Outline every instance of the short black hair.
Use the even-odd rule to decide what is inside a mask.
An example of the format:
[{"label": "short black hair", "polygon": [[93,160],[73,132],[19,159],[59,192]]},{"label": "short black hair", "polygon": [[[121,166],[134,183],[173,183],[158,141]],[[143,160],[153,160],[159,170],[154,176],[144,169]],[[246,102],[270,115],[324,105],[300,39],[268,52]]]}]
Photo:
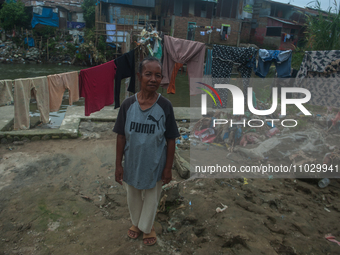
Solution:
[{"label": "short black hair", "polygon": [[163,71],[163,66],[159,59],[155,57],[151,56],[148,56],[146,57],[141,61],[139,65],[138,72],[141,74],[143,70],[144,65],[148,62],[156,62],[160,65],[162,73]]}]

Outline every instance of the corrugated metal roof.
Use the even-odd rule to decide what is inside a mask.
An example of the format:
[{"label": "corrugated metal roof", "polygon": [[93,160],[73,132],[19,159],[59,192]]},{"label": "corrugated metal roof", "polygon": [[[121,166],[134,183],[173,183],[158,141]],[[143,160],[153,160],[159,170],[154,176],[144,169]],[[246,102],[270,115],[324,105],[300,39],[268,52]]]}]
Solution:
[{"label": "corrugated metal roof", "polygon": [[155,0],[99,0],[102,2],[116,4],[121,4],[134,6],[145,7],[154,8],[155,6]]},{"label": "corrugated metal roof", "polygon": [[267,16],[267,17],[275,20],[285,24],[294,25],[298,25],[300,24],[293,23],[279,18],[270,16]]}]

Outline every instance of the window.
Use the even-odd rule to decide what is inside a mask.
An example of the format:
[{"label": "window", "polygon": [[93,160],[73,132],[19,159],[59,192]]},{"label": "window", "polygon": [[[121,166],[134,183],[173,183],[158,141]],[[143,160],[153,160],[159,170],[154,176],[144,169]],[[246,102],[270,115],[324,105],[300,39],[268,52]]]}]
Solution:
[{"label": "window", "polygon": [[207,4],[206,3],[202,3],[201,6],[201,16],[202,18],[206,18],[207,10]]},{"label": "window", "polygon": [[267,27],[266,36],[281,36],[282,27]]}]

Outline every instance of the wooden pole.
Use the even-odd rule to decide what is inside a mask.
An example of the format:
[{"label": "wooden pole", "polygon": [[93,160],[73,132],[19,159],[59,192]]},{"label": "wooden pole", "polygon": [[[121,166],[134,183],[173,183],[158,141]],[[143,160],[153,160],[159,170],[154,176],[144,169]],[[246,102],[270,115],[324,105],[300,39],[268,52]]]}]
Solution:
[{"label": "wooden pole", "polygon": [[115,32],[116,37],[115,35],[116,47],[116,55],[118,53],[118,49],[117,40],[118,35],[117,22],[117,18],[116,16],[115,22],[116,34]]},{"label": "wooden pole", "polygon": [[28,30],[26,28],[26,36],[28,48],[29,49],[28,35]]},{"label": "wooden pole", "polygon": [[[126,42],[125,31],[125,24],[126,16],[122,16],[125,17],[124,19],[123,34],[123,41],[122,45],[124,45],[125,44],[126,46]],[[126,49],[126,48],[125,46],[124,52],[122,50],[122,53],[125,53],[127,52]]]},{"label": "wooden pole", "polygon": [[46,45],[47,49],[47,61],[49,61],[49,48],[48,47],[49,43],[49,39],[47,39],[47,47]]}]

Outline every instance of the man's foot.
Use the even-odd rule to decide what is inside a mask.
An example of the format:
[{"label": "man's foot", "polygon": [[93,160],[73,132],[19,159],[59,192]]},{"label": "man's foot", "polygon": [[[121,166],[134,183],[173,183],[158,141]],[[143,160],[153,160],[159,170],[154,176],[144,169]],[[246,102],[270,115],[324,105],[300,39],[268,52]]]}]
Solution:
[{"label": "man's foot", "polygon": [[137,239],[141,233],[141,231],[137,228],[139,227],[133,226],[128,230],[128,236],[133,239]]},{"label": "man's foot", "polygon": [[157,240],[156,233],[154,227],[152,227],[151,232],[149,234],[145,234],[144,232],[143,237],[143,243],[146,245],[150,246],[155,244]]}]

